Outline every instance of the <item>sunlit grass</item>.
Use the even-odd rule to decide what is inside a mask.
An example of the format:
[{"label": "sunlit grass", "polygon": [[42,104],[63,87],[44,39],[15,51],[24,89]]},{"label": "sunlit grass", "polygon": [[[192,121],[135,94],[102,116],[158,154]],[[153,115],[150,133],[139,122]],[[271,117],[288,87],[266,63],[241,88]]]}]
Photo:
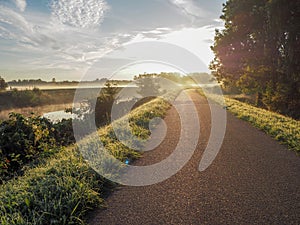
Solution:
[{"label": "sunlit grass", "polygon": [[[207,96],[212,100],[222,105],[223,105],[224,100],[227,110],[234,114],[237,118],[250,122],[254,126],[259,129],[263,131],[281,143],[288,146],[289,149],[294,151],[298,154],[300,154],[300,121],[291,118],[283,115],[260,108],[251,105],[247,103],[242,102],[229,97],[211,94],[212,95]],[[205,96],[203,91],[201,89],[197,89],[198,93],[203,96]]]},{"label": "sunlit grass", "polygon": [[[103,207],[102,192],[113,185],[93,171],[88,164],[79,153],[77,147],[72,146],[63,150],[42,164],[35,168],[27,170],[24,176],[18,178],[10,181],[0,186],[0,223],[4,225],[18,224],[84,224],[83,218],[87,210],[97,207]],[[170,105],[161,99],[155,99],[133,110],[129,115],[132,132],[140,135],[140,138],[145,139],[150,135],[148,123],[152,118],[164,116]],[[98,132],[101,139],[105,146],[113,156],[122,161],[129,159],[133,160],[139,157],[140,154],[127,147],[118,141],[112,131],[112,125],[101,128]],[[91,141],[86,143],[92,145]]]},{"label": "sunlit grass", "polygon": [[241,119],[249,122],[253,125],[271,136],[280,142],[287,145],[290,149],[300,153],[300,121],[295,120],[277,113],[271,112],[270,111],[255,107],[245,103],[229,98],[225,98],[228,110]]}]

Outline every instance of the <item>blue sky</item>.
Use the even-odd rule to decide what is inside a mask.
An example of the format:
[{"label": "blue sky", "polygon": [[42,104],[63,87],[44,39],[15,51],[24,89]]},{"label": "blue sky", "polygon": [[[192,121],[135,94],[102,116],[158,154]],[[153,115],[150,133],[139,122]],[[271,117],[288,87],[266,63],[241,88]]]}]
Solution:
[{"label": "blue sky", "polygon": [[[107,62],[103,67],[103,74],[96,75],[100,78],[110,75],[110,69],[115,61],[132,63],[135,59],[117,58],[112,59],[107,55],[129,44],[147,41],[156,41],[173,44],[189,51],[198,56],[205,66],[203,70],[208,71],[207,67],[213,56],[209,48],[213,40],[215,28],[219,28],[223,25],[219,18],[224,0],[168,0],[107,0],[0,0],[0,75],[7,80],[18,79],[34,79],[41,78],[48,81],[54,77],[58,80],[78,80],[83,79],[85,73],[99,60],[105,58]],[[138,73],[147,72],[172,71],[172,68],[147,63],[126,70],[120,78],[127,78]]]}]

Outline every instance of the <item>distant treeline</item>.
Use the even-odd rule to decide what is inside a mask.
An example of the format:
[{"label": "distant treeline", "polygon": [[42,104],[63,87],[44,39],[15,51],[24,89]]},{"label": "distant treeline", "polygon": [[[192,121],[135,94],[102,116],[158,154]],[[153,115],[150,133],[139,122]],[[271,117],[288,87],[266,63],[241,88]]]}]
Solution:
[{"label": "distant treeline", "polygon": [[29,107],[41,106],[45,105],[58,104],[63,104],[72,103],[74,97],[75,89],[68,89],[46,90],[41,90],[37,88],[32,89],[34,90],[19,90],[15,89],[11,91],[4,92],[0,92],[0,110],[12,109],[16,108]]},{"label": "distant treeline", "polygon": [[10,86],[30,86],[47,85],[51,84],[56,85],[62,84],[67,85],[72,85],[80,83],[77,81],[64,81],[56,82],[54,78],[52,81],[46,81],[39,79],[22,79],[24,80],[18,79],[20,80],[13,80],[6,83]]},{"label": "distant treeline", "polygon": [[153,73],[141,74],[137,76],[134,76],[134,80],[136,81],[142,78],[150,78],[148,77],[155,78],[164,78],[168,80],[172,81],[179,84],[188,84],[186,85],[193,84],[199,84],[201,85],[206,84],[210,84],[215,83],[215,79],[210,74],[206,73],[192,73],[185,75],[179,74],[181,73],[167,72],[162,72],[160,73]]},{"label": "distant treeline", "polygon": [[[25,79],[21,80],[21,79],[9,81],[7,82],[8,86],[33,86],[50,85],[76,85],[80,83],[84,83],[89,84],[95,83],[99,84],[100,83],[104,84],[108,82],[118,85],[119,84],[127,84],[133,81],[131,80],[113,80],[105,78],[103,78],[99,79],[99,78],[92,81],[71,81],[67,80],[63,81],[58,81],[54,78],[50,81],[45,81],[41,79]],[[211,83],[211,75],[207,73],[192,73],[187,75],[183,75],[179,73],[171,72],[163,72],[159,73],[150,73],[140,74],[136,76],[134,76],[134,81],[138,78],[147,77],[160,77],[168,79],[178,83],[188,83],[192,82],[191,78],[196,78],[195,80],[200,83],[205,84]]]},{"label": "distant treeline", "polygon": [[[96,79],[92,81],[67,81],[69,80],[61,81],[56,81],[56,79],[54,78],[50,81],[45,81],[41,79],[26,79],[20,80],[22,79],[14,80],[7,82],[8,86],[33,86],[54,85],[60,85],[64,86],[73,85],[77,85],[80,83],[84,83],[88,84],[95,83],[100,84],[98,83],[104,84],[109,80],[106,78]],[[131,81],[126,80],[111,80],[109,81],[118,84],[127,83]]]}]

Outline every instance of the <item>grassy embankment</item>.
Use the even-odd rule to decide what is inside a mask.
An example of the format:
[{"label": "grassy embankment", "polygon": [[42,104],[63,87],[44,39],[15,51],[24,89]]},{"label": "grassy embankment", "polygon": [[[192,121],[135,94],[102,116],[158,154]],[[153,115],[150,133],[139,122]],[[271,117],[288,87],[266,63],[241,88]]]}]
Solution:
[{"label": "grassy embankment", "polygon": [[[263,131],[282,144],[286,145],[289,149],[294,151],[298,154],[300,154],[300,121],[291,118],[283,115],[250,105],[249,103],[242,102],[227,96],[223,97],[226,103],[226,109],[240,119],[250,122],[253,126]],[[220,100],[220,96],[210,95],[211,99],[217,102]],[[205,96],[202,90],[198,89],[199,95]]]},{"label": "grassy embankment", "polygon": [[[0,223],[4,225],[13,224],[84,224],[83,218],[86,212],[95,207],[104,207],[102,196],[106,189],[110,189],[112,184],[108,181],[100,177],[97,173],[93,171],[82,157],[74,145],[63,150],[39,166],[25,172],[24,176],[14,180],[9,181],[0,187]],[[138,133],[140,138],[147,138],[150,134],[148,123],[152,118],[159,117],[163,117],[170,105],[161,99],[155,99],[133,110],[129,115],[129,120],[133,133]],[[112,126],[110,125],[103,128],[99,129],[98,133],[106,148],[117,158],[122,161],[139,158],[140,154],[121,144],[112,133]]]},{"label": "grassy embankment", "polygon": [[225,99],[228,110],[239,118],[246,121],[250,122],[254,126],[268,134],[281,143],[287,145],[289,149],[293,150],[299,154],[300,152],[300,121],[284,116],[280,114],[256,107],[250,105],[227,97]]}]

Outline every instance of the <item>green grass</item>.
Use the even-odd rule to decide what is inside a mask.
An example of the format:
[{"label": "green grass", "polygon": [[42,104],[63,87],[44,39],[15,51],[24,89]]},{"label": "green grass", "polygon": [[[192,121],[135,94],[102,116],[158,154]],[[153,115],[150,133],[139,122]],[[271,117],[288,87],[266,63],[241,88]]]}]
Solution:
[{"label": "green grass", "polygon": [[[0,223],[4,225],[19,224],[84,224],[83,218],[86,212],[96,207],[104,207],[102,196],[103,192],[112,187],[110,182],[101,177],[94,171],[90,167],[80,154],[76,146],[71,146],[63,150],[42,164],[35,168],[27,170],[23,176],[10,181],[0,186]],[[147,138],[150,134],[147,124],[151,119],[158,116],[163,117],[170,105],[161,99],[155,99],[133,110],[129,115],[129,119],[131,127],[133,133],[138,134],[141,139]],[[140,153],[135,152],[118,141],[112,131],[112,126],[110,125],[99,130],[98,132],[102,141],[108,150],[117,158],[123,161],[129,158],[133,160],[139,157]],[[89,141],[87,136],[86,142],[92,145],[93,143]],[[117,122],[122,124],[122,118]]]},{"label": "green grass", "polygon": [[300,121],[295,120],[291,118],[266,110],[252,106],[246,103],[241,102],[230,98],[225,98],[226,103],[228,110],[241,119],[250,122],[254,126],[258,128],[268,134],[281,143],[287,145],[289,149],[293,150],[299,154],[300,152]]},{"label": "green grass", "polygon": [[75,150],[75,148],[67,148],[43,165],[28,171],[26,175],[16,180],[11,181],[1,186],[0,203],[0,211],[1,224],[82,224],[82,217],[87,209],[101,204],[102,200],[100,196],[101,190],[105,182],[92,171],[87,164]]}]

